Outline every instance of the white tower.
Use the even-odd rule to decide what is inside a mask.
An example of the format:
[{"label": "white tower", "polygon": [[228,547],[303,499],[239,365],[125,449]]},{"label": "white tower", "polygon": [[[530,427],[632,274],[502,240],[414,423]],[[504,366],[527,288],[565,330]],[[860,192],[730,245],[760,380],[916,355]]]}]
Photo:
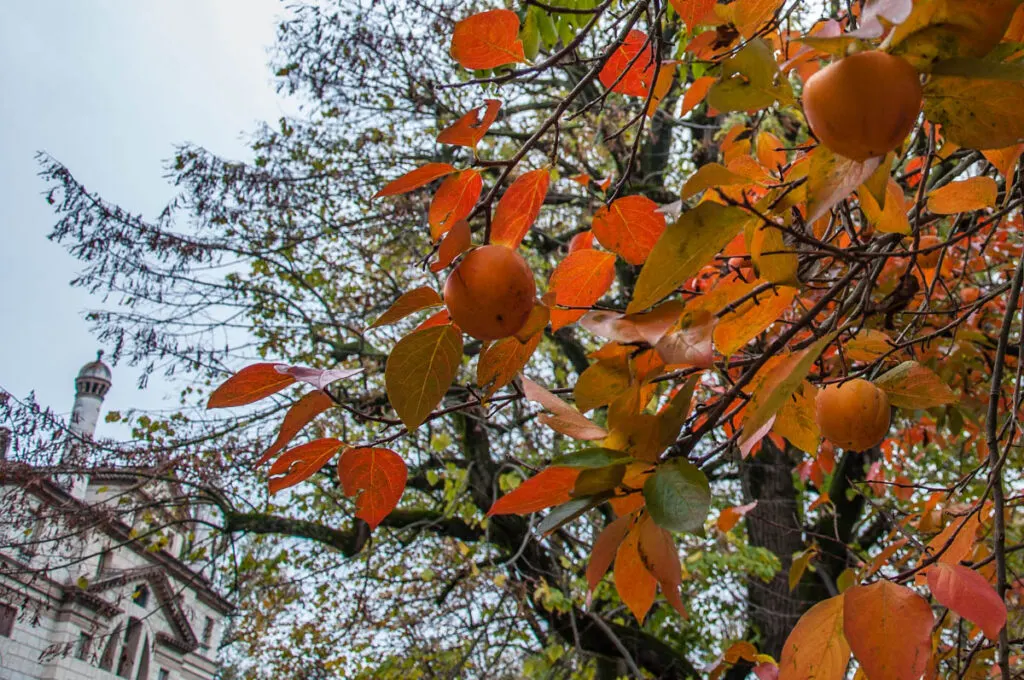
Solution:
[{"label": "white tower", "polygon": [[70,430],[77,435],[86,438],[91,438],[95,431],[102,403],[105,395],[111,386],[111,372],[108,366],[102,362],[103,350],[99,350],[95,361],[88,363],[82,367],[75,381],[76,391],[75,400],[70,422]]}]

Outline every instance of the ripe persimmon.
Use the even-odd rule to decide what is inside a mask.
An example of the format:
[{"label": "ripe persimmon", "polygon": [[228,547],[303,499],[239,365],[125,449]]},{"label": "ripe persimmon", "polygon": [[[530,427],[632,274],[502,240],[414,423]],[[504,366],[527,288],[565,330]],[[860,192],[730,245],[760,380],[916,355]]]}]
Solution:
[{"label": "ripe persimmon", "polygon": [[533,307],[536,290],[532,272],[523,257],[508,247],[497,245],[487,245],[468,252],[450,274],[445,284],[444,299],[452,319],[465,332],[479,340],[493,340],[514,335],[525,324]]},{"label": "ripe persimmon", "polygon": [[898,147],[913,128],[922,104],[922,89],[918,74],[908,62],[901,58],[877,51],[855,53],[830,65],[808,78],[803,93],[804,111],[811,129],[821,142],[840,155],[858,161],[881,156]]},{"label": "ripe persimmon", "polygon": [[836,446],[855,451],[863,451],[879,444],[884,438],[890,427],[890,404],[886,393],[867,380],[853,379],[840,384],[829,385],[820,390],[816,398],[816,419],[822,435]]},{"label": "ripe persimmon", "polygon": [[922,235],[919,240],[918,246],[918,250],[925,250],[931,248],[937,248],[927,252],[919,253],[917,257],[917,263],[924,269],[934,269],[938,264],[942,250],[935,247],[942,244],[942,240],[936,236],[932,235]]}]

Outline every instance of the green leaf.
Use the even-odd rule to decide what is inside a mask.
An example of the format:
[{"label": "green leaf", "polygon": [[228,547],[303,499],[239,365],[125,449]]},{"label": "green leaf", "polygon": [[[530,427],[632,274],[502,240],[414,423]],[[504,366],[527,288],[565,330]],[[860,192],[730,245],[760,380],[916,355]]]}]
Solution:
[{"label": "green leaf", "polygon": [[600,493],[613,490],[623,479],[626,468],[626,464],[620,463],[603,467],[584,469],[578,476],[572,492],[573,497],[591,496]]},{"label": "green leaf", "polygon": [[537,526],[537,531],[542,535],[548,535],[567,523],[575,519],[606,500],[611,494],[605,494],[600,496],[576,498],[553,509]]},{"label": "green leaf", "polygon": [[781,77],[776,61],[769,46],[762,39],[755,39],[733,57],[723,62],[721,79],[710,88],[706,99],[709,105],[723,112],[756,110],[770,106],[777,100],[784,106],[793,102],[792,91],[787,80]]},{"label": "green leaf", "polygon": [[556,458],[552,460],[550,466],[585,468],[598,468],[631,461],[630,457],[624,456],[622,451],[598,447],[591,447]]},{"label": "green leaf", "polygon": [[645,310],[676,290],[684,282],[698,273],[743,227],[746,221],[756,218],[740,208],[705,201],[693,209],[682,214],[678,220],[667,228],[653,248],[638,277],[632,300],[627,308],[627,313],[631,314]]},{"label": "green leaf", "polygon": [[676,458],[660,466],[652,476],[645,482],[643,493],[651,518],[660,526],[669,530],[681,532],[692,532],[702,530],[709,511],[711,497],[709,483],[705,474],[689,461],[682,458]]}]

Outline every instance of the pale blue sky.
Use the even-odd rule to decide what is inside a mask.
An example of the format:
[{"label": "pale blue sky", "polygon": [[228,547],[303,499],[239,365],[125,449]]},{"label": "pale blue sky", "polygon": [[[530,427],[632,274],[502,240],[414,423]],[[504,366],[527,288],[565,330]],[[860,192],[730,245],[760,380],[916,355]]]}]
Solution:
[{"label": "pale blue sky", "polygon": [[[273,43],[276,21],[285,11],[279,0],[35,0],[5,4],[0,21],[0,172],[0,386],[21,398],[34,389],[40,402],[64,414],[72,408],[74,375],[99,347],[90,334],[82,313],[96,302],[67,284],[77,272],[77,261],[46,239],[54,218],[42,195],[45,185],[36,175],[35,151],[44,150],[67,165],[83,184],[134,212],[154,216],[173,194],[163,177],[162,161],[172,155],[174,143],[191,141],[231,158],[249,158],[240,135],[261,120],[274,120],[291,108],[274,91],[267,50]],[[136,390],[137,371],[122,364],[114,368],[114,385],[106,400],[105,409],[167,408],[175,402],[165,399],[173,390],[156,378],[145,391]],[[101,424],[97,435],[117,435]]]}]

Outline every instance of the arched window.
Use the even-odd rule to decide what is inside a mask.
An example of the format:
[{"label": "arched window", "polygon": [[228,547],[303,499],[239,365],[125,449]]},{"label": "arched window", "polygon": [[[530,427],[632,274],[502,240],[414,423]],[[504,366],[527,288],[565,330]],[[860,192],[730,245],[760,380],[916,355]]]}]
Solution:
[{"label": "arched window", "polygon": [[130,678],[142,635],[142,626],[139,619],[133,617],[129,619],[128,624],[125,630],[124,641],[119,658],[116,673],[119,677]]},{"label": "arched window", "polygon": [[110,634],[99,663],[100,668],[109,671],[113,669],[113,665],[116,654],[121,632],[121,626],[119,625]]},{"label": "arched window", "polygon": [[150,648],[148,637],[144,641],[139,661],[138,670],[135,680],[149,680]]}]

